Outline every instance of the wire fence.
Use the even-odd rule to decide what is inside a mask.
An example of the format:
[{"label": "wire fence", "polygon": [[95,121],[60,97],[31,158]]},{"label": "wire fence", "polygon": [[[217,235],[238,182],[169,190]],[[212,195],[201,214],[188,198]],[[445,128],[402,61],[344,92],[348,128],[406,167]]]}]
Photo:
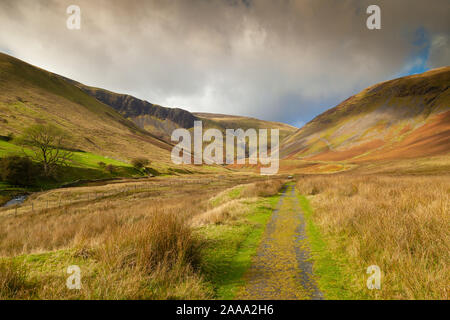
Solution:
[{"label": "wire fence", "polygon": [[[181,185],[199,185],[206,186],[219,185],[229,177],[218,175],[213,178],[193,178],[159,181],[147,182],[135,184],[128,184],[125,186],[118,184],[110,184],[105,187],[100,185],[96,191],[95,186],[85,187],[76,187],[69,191],[64,191],[64,189],[57,189],[49,191],[27,199],[21,204],[0,208],[0,217],[11,216],[19,216],[25,214],[38,214],[50,210],[61,209],[68,206],[118,197],[131,195],[139,193],[151,192],[155,196],[159,195],[164,188],[175,188]],[[256,180],[249,177],[240,177],[238,182],[243,183],[253,182]],[[92,191],[83,192],[82,188],[91,188],[95,190]]]},{"label": "wire fence", "polygon": [[[48,196],[48,194],[44,194],[34,199],[27,199],[21,204],[12,205],[7,207],[0,208],[0,216],[17,216],[25,214],[30,214],[41,213],[47,211],[72,205],[118,197],[122,195],[125,196],[145,192],[151,192],[166,187],[172,187],[180,184],[180,181],[166,181],[158,184],[150,183],[146,183],[130,185],[123,187],[113,188],[109,190],[98,190],[90,192],[82,192],[76,191],[64,193],[59,188],[57,192],[49,194],[54,198],[46,199],[41,199],[42,196]],[[192,184],[208,184],[212,182],[212,179],[205,180],[199,179],[190,179],[189,181],[185,181],[185,183]]]}]

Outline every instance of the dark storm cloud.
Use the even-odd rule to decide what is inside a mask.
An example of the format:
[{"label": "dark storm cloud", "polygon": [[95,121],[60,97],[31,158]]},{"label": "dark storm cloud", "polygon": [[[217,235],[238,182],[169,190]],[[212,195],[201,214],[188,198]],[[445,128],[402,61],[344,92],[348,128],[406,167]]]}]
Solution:
[{"label": "dark storm cloud", "polygon": [[[300,124],[369,85],[422,68],[432,68],[450,64],[449,0],[418,1],[314,0],[293,1],[283,0],[226,0],[82,1],[2,1],[0,3],[0,49],[31,63],[85,83],[121,92],[126,92],[162,105],[183,107],[193,111],[239,114]],[[366,8],[371,4],[379,4],[382,10],[382,30],[371,31],[366,28]],[[66,29],[66,8],[71,4],[80,5],[82,12],[82,28],[78,32]],[[419,32],[423,32],[422,44],[417,42]]]}]

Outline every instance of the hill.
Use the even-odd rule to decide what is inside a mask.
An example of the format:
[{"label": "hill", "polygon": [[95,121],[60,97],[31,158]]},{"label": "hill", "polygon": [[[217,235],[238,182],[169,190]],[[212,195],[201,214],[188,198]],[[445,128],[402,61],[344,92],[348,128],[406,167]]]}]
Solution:
[{"label": "hill", "polygon": [[284,141],[281,152],[286,159],[295,160],[301,159],[311,161],[344,161],[358,163],[362,162],[407,159],[445,155],[450,152],[450,67],[445,67],[418,74],[384,82],[370,87],[344,101],[337,106],[318,116]]},{"label": "hill", "polygon": [[191,129],[194,125],[194,121],[203,121],[203,126],[205,129],[212,128],[217,128],[223,132],[227,129],[236,129],[240,128],[246,130],[250,128],[258,129],[263,128],[267,129],[278,128],[280,131],[280,140],[295,132],[297,128],[283,123],[261,120],[249,117],[203,113],[192,113],[186,110],[178,108],[168,108],[142,100],[126,94],[119,94],[103,89],[87,86],[69,79],[65,79],[67,80],[98,100],[114,109],[127,119],[133,122],[139,127],[168,142],[174,129],[181,128]]},{"label": "hill", "polygon": [[298,128],[291,126],[287,124],[278,122],[261,120],[249,117],[226,115],[221,114],[205,113],[194,113],[194,115],[205,123],[204,126],[208,128],[216,128],[224,132],[226,128],[235,129],[240,128],[246,130],[250,128],[259,129],[279,129],[280,141],[281,141],[288,136],[294,133]]},{"label": "hill", "polygon": [[131,121],[141,128],[165,141],[170,141],[170,137],[173,130],[177,128],[192,128],[195,120],[199,120],[193,114],[188,111],[178,108],[169,108],[160,106],[134,97],[130,95],[112,92],[104,89],[87,86],[69,79],[66,79],[88,94],[105,104],[111,107],[127,119]]},{"label": "hill", "polygon": [[38,123],[51,123],[70,133],[70,148],[91,152],[117,159],[126,160],[140,156],[151,156],[154,160],[165,161],[168,157],[170,145],[138,127],[131,121],[126,119],[113,109],[87,94],[60,76],[46,71],[4,54],[0,54],[0,135],[19,135],[25,127]]}]

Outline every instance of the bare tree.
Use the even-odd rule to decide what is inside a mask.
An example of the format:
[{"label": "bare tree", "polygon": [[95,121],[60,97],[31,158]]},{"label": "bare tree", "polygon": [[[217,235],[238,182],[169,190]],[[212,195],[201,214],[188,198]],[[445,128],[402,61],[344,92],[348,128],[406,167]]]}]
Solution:
[{"label": "bare tree", "polygon": [[65,144],[68,140],[68,137],[63,130],[51,124],[47,124],[45,125],[34,125],[25,129],[22,135],[16,139],[17,143],[32,150],[32,154],[28,154],[24,149],[24,153],[31,157],[34,160],[42,163],[45,175],[50,176],[58,166],[67,165],[67,162],[72,158],[72,153],[65,149]]}]

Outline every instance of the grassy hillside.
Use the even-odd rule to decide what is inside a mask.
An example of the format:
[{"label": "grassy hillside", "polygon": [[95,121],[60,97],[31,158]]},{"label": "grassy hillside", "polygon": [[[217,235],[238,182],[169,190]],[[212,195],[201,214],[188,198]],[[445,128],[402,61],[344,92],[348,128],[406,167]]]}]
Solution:
[{"label": "grassy hillside", "polygon": [[170,142],[170,137],[173,130],[177,128],[192,128],[195,120],[199,120],[192,114],[185,110],[177,108],[166,108],[134,97],[126,94],[121,94],[109,91],[104,89],[87,86],[69,79],[65,79],[75,85],[88,94],[105,104],[109,106],[134,123],[139,127],[164,140]]},{"label": "grassy hillside", "polygon": [[282,147],[282,155],[291,159],[297,159],[323,161],[349,161],[388,160],[424,157],[446,154],[450,151],[450,67],[444,67],[420,74],[397,79],[381,83],[368,88],[344,101],[336,107],[318,116],[286,140]]},{"label": "grassy hillside", "polygon": [[[73,81],[33,66],[10,56],[0,53],[0,158],[11,155],[31,154],[31,150],[25,150],[14,144],[11,138],[21,135],[24,129],[35,124],[51,124],[63,130],[70,137],[65,148],[76,151],[67,166],[59,168],[57,176],[52,178],[38,178],[34,185],[26,188],[9,185],[0,181],[0,205],[18,194],[57,187],[65,183],[80,180],[87,180],[142,176],[143,173],[133,168],[130,163],[132,159],[140,157],[149,159],[151,170],[154,174],[165,174],[174,175],[198,172],[206,173],[211,172],[226,171],[226,168],[206,166],[201,167],[173,165],[170,155],[172,145],[160,139],[129,120],[109,106],[104,104],[74,85]],[[109,172],[99,165],[99,162],[116,167],[113,172]]]},{"label": "grassy hillside", "polygon": [[[32,192],[56,188],[75,181],[110,179],[121,177],[135,177],[142,176],[144,173],[137,170],[129,163],[102,156],[88,152],[74,151],[72,155],[71,159],[66,166],[58,168],[56,177],[52,177],[46,178],[42,176],[35,180],[33,184],[28,186],[16,186],[0,180],[0,206],[12,199],[15,195],[26,194]],[[26,148],[22,148],[12,143],[0,140],[0,158],[7,156],[15,155],[24,156],[24,154],[33,155],[32,151]],[[110,165],[114,166],[114,170],[110,172],[100,165],[101,161],[105,166]]]},{"label": "grassy hillside", "polygon": [[[66,176],[61,177],[61,182],[65,182],[80,179],[94,179],[109,178],[117,176],[128,176],[139,175],[138,171],[134,169],[130,163],[95,154],[88,152],[74,151],[68,164],[73,169],[65,168]],[[5,156],[16,155],[22,156],[26,154],[28,155],[32,155],[32,151],[26,148],[22,148],[14,144],[0,140],[0,158]],[[106,165],[113,165],[116,169],[116,174],[109,174],[98,164],[102,162]],[[70,172],[76,170],[78,173]]]},{"label": "grassy hillside", "polygon": [[79,149],[125,161],[138,156],[145,156],[157,161],[168,162],[170,146],[143,130],[111,108],[85,93],[59,76],[40,69],[4,54],[0,54],[0,135],[6,135],[10,134],[19,135],[25,127],[39,123],[51,123],[71,134],[70,148]]}]

